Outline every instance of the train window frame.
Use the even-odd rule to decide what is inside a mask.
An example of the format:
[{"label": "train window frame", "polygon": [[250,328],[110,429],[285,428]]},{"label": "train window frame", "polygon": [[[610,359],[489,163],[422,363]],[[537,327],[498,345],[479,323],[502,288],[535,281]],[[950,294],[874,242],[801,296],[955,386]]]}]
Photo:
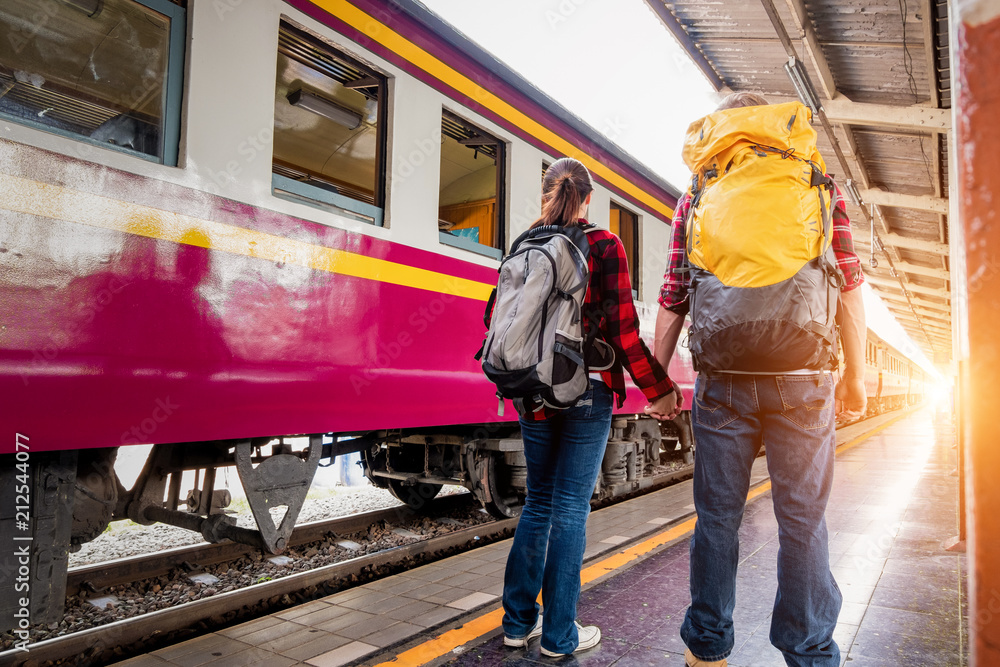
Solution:
[{"label": "train window frame", "polygon": [[631,257],[634,261],[629,261],[629,275],[632,288],[633,299],[638,299],[640,287],[641,271],[640,267],[641,259],[641,245],[640,241],[641,227],[641,214],[611,199],[609,209],[609,229],[619,237],[626,252],[627,260],[629,256],[629,249],[626,244],[626,240],[621,234],[621,214],[619,214],[618,231],[612,229],[612,213],[616,210],[629,214],[633,219],[629,223],[635,226],[631,233],[631,243],[632,247]]},{"label": "train window frame", "polygon": [[[276,159],[272,143],[271,195],[276,198],[301,204],[329,212],[378,227],[383,227],[385,221],[388,151],[390,91],[390,75],[369,62],[362,60],[335,43],[306,29],[282,14],[279,23],[279,34],[284,29],[314,48],[373,79],[376,83],[368,87],[375,87],[378,107],[376,114],[375,178],[372,197],[374,204],[315,185],[274,172]],[[304,169],[295,165],[279,165],[287,170]],[[278,83],[279,71],[275,79],[275,87]],[[275,58],[281,54],[280,45]],[[272,136],[276,133],[272,123]],[[303,89],[307,94],[313,91]]]},{"label": "train window frame", "polygon": [[[510,167],[508,158],[509,150],[508,142],[497,134],[482,127],[480,123],[471,120],[443,106],[441,112],[442,129],[446,118],[477,134],[493,140],[495,149],[496,172],[495,179],[494,225],[496,230],[494,245],[488,245],[453,235],[439,228],[439,242],[444,245],[464,250],[500,261],[503,257],[507,239],[507,189],[508,171]],[[438,210],[441,210],[440,197],[441,192],[439,183],[438,200]],[[442,150],[441,161],[445,157]],[[445,136],[442,131],[442,143]]]},{"label": "train window frame", "polygon": [[166,68],[162,90],[163,110],[161,133],[161,155],[153,155],[131,148],[95,139],[89,136],[56,127],[0,111],[0,119],[22,126],[41,131],[84,144],[116,152],[168,167],[179,167],[183,95],[186,63],[187,17],[187,7],[167,0],[127,0],[166,17],[169,21],[169,30],[167,38]]}]

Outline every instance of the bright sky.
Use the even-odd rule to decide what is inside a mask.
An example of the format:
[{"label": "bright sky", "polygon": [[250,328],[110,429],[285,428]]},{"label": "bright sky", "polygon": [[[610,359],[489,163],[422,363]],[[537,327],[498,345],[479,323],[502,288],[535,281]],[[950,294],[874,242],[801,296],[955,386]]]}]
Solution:
[{"label": "bright sky", "polygon": [[[492,0],[421,0],[426,6],[657,173],[683,191],[691,175],[680,157],[684,133],[689,123],[713,111],[720,97],[643,0],[506,0],[502,4]],[[868,325],[902,352],[919,361],[929,370],[935,369],[866,284],[865,297]]]},{"label": "bright sky", "polygon": [[643,0],[504,0],[421,0],[429,8],[546,93],[680,189],[686,188],[690,173],[680,158],[683,135],[689,123],[712,111],[720,98]]}]

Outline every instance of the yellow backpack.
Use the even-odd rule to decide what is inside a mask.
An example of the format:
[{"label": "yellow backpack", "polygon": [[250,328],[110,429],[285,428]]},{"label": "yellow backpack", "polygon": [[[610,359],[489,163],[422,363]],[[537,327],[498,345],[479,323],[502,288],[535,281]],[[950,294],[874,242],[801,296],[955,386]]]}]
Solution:
[{"label": "yellow backpack", "polygon": [[682,156],[694,175],[692,186],[693,203],[687,226],[689,262],[713,273],[727,286],[753,287],[773,284],[793,276],[806,262],[823,254],[830,244],[833,205],[832,184],[825,175],[825,164],[816,147],[816,133],[811,126],[809,109],[799,101],[776,105],[745,107],[715,112],[693,123],[688,129]]},{"label": "yellow backpack", "polygon": [[810,125],[810,111],[802,103],[737,108],[716,112],[690,124],[682,155],[693,173],[690,210],[686,221],[687,259],[691,273],[689,345],[696,370],[779,374],[793,371],[837,368],[835,311],[840,277],[830,245],[835,189],[816,147],[816,134]]}]

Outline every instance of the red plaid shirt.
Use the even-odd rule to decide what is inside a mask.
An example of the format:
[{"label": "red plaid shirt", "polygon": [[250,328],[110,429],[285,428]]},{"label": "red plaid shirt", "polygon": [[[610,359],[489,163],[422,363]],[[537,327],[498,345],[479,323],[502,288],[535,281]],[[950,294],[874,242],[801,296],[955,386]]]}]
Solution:
[{"label": "red plaid shirt", "polygon": [[[686,247],[685,225],[691,201],[691,194],[687,192],[677,204],[672,223],[672,240],[664,280],[658,301],[662,307],[682,315],[688,312],[688,290],[691,275],[687,272],[676,273],[676,269],[684,268]],[[831,243],[837,261],[837,265],[844,278],[843,292],[850,291],[860,286],[864,281],[860,260],[854,250],[852,233],[844,202],[839,190],[833,214]]]},{"label": "red plaid shirt", "polygon": [[[625,399],[625,383],[623,365],[627,368],[635,383],[650,402],[667,394],[673,389],[673,385],[664,369],[657,362],[639,335],[638,317],[632,298],[632,289],[625,251],[620,238],[608,230],[598,229],[587,234],[591,249],[589,261],[590,282],[583,307],[590,323],[597,323],[600,337],[614,348],[616,359],[611,369],[601,373],[602,379],[618,397],[617,406],[621,407]],[[533,412],[526,412],[523,418],[530,420],[542,420],[558,414],[558,410],[543,407]],[[591,230],[594,226],[581,219],[581,227]]]}]

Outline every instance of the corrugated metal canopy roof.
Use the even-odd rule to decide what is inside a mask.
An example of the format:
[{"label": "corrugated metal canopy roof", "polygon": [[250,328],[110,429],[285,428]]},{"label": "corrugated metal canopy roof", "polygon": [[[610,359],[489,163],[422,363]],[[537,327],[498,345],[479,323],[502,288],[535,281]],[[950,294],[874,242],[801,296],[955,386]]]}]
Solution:
[{"label": "corrugated metal canopy roof", "polygon": [[[951,136],[947,0],[715,0],[710,3],[700,0],[646,0],[667,28],[675,35],[716,88],[761,93],[776,102],[794,99],[797,94],[784,68],[791,49],[805,67],[822,104],[835,141],[817,124],[819,147],[829,170],[842,185],[850,176],[861,195],[863,206],[848,203],[858,253],[862,258],[868,280],[915,342],[937,363],[951,359],[951,320],[948,239],[948,146]],[[872,222],[875,230],[877,268],[872,268]]]}]

